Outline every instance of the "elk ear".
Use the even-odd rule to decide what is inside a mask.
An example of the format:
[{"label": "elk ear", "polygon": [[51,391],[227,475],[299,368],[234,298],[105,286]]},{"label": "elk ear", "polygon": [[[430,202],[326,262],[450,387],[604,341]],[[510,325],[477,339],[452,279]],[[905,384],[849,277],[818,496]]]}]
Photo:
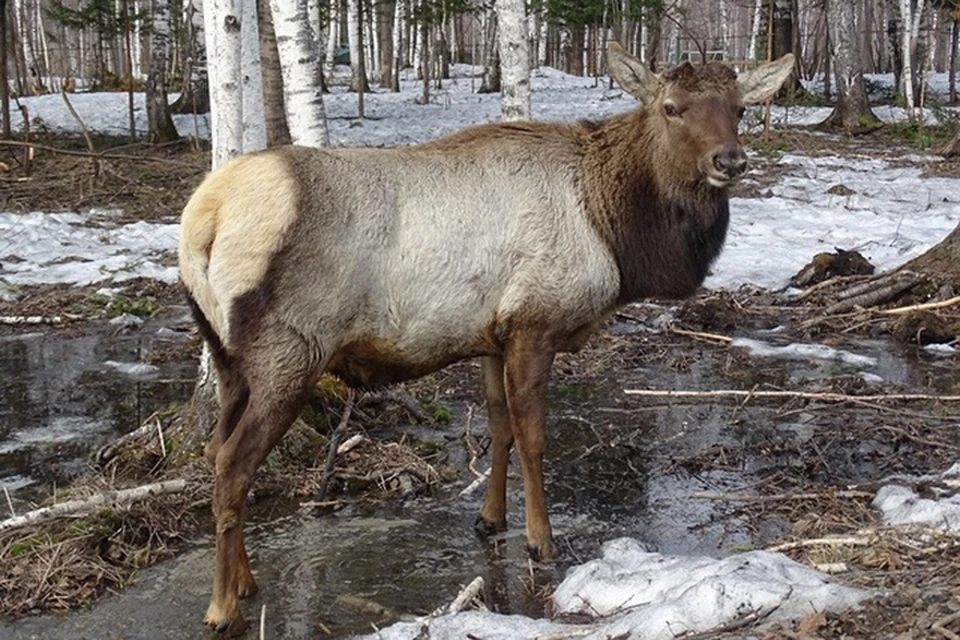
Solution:
[{"label": "elk ear", "polygon": [[777,60],[762,65],[754,69],[738,74],[737,85],[743,104],[753,104],[762,102],[773,96],[777,92],[793,70],[795,59],[794,54],[788,53]]},{"label": "elk ear", "polygon": [[646,105],[651,104],[657,93],[660,83],[660,76],[649,70],[646,65],[637,58],[631,55],[617,42],[611,42],[608,48],[608,69],[611,76],[626,90]]}]

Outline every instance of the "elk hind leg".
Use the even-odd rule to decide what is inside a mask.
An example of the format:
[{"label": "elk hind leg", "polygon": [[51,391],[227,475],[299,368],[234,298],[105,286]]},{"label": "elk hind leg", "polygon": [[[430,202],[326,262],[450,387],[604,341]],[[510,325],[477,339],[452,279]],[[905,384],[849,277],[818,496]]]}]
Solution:
[{"label": "elk hind leg", "polygon": [[247,628],[238,604],[238,597],[256,593],[256,584],[251,573],[243,536],[247,493],[256,470],[292,424],[303,407],[316,380],[319,369],[302,339],[288,331],[281,342],[274,335],[269,340],[275,347],[258,349],[253,344],[244,361],[244,373],[249,385],[249,399],[238,423],[216,453],[215,468],[214,509],[216,520],[216,554],[213,592],[205,621],[219,632],[234,636]]},{"label": "elk hind leg", "polygon": [[515,439],[511,428],[504,385],[504,366],[503,359],[499,357],[483,357],[481,361],[484,393],[486,401],[491,439],[492,462],[488,486],[484,503],[475,524],[476,531],[482,535],[490,535],[506,530],[506,494],[507,472],[510,454]]}]

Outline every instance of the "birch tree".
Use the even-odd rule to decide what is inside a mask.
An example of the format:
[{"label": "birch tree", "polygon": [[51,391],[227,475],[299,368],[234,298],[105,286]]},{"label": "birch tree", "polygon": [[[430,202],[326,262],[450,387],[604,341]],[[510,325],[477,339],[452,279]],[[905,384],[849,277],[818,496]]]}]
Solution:
[{"label": "birch tree", "polygon": [[169,0],[151,0],[152,27],[150,37],[150,65],[146,85],[146,108],[148,119],[148,140],[152,142],[170,142],[180,138],[172,119],[167,98],[167,69],[170,35],[169,12]]},{"label": "birch tree", "polygon": [[524,0],[497,0],[497,8],[500,36],[501,90],[501,118],[505,121],[530,119],[530,76],[527,21]]},{"label": "birch tree", "polygon": [[8,58],[9,48],[7,38],[8,31],[7,24],[7,0],[0,0],[0,135],[5,139],[10,139],[12,134],[9,101]]},{"label": "birch tree", "polygon": [[211,92],[211,133],[212,163],[215,168],[243,152],[243,108],[241,74],[240,0],[207,0],[204,9],[206,50],[218,54],[207,56],[209,81]]},{"label": "birch tree", "polygon": [[292,141],[296,144],[318,147],[328,145],[325,113],[320,83],[322,63],[309,19],[308,0],[271,0],[270,4],[283,77],[283,90],[286,115]]},{"label": "birch tree", "polygon": [[274,18],[270,0],[257,0],[262,82],[266,134],[268,147],[291,143],[291,138],[285,111],[282,68],[274,25]]},{"label": "birch tree", "polygon": [[906,100],[908,116],[912,119],[916,116],[914,66],[914,62],[921,18],[926,0],[899,0],[900,17],[903,25],[901,32],[901,52],[902,68],[900,89]]},{"label": "birch tree", "polygon": [[829,128],[840,128],[851,134],[869,132],[882,124],[871,109],[865,87],[860,57],[857,19],[858,5],[865,0],[828,0],[827,5],[830,30],[829,36],[835,74],[837,94],[837,105],[822,125]]},{"label": "birch tree", "polygon": [[350,91],[362,92],[368,91],[364,69],[364,56],[362,36],[362,0],[347,0],[347,18],[348,40],[350,55],[351,74]]}]

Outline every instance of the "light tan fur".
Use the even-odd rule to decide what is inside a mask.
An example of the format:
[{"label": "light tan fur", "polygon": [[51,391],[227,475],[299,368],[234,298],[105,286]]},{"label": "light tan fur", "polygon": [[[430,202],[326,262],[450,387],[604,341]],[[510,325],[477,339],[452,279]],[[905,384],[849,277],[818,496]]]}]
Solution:
[{"label": "light tan fur", "polygon": [[[206,178],[187,203],[182,216],[179,248],[182,280],[225,345],[230,345],[229,306],[233,301],[262,283],[271,259],[284,242],[287,231],[299,214],[297,207],[297,188],[285,163],[271,154],[254,154],[234,159]],[[211,264],[211,256],[215,251],[219,259]]]}]

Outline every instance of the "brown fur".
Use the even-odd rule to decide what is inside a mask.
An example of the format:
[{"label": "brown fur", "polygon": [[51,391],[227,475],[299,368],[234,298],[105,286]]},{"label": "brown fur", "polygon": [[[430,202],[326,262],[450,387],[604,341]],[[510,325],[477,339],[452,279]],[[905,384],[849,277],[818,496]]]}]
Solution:
[{"label": "brown fur", "polygon": [[[216,563],[213,594],[205,620],[220,631],[239,633],[245,627],[237,599],[257,592],[243,540],[247,490],[256,470],[296,417],[322,370],[333,372],[353,387],[368,388],[427,374],[459,359],[481,356],[492,443],[492,471],[476,529],[487,534],[506,527],[505,488],[510,451],[516,444],[524,483],[527,541],[532,557],[550,561],[555,555],[546,505],[542,464],[545,446],[546,388],[555,353],[576,349],[617,305],[646,296],[681,297],[699,288],[722,244],[729,218],[726,184],[740,175],[743,153],[736,138],[739,80],[726,66],[683,66],[657,79],[636,66],[639,62],[611,49],[623,83],[648,102],[645,107],[600,123],[552,124],[529,122],[478,126],[427,144],[404,149],[320,151],[291,147],[248,156],[211,175],[185,208],[180,248],[181,272],[203,336],[211,347],[220,385],[221,415],[205,453],[215,468]],[[521,175],[537,223],[554,229],[522,227],[524,245],[511,236],[484,250],[502,261],[475,275],[472,261],[447,294],[482,291],[459,316],[447,305],[438,316],[430,298],[411,296],[405,285],[443,292],[419,273],[433,265],[419,261],[415,277],[388,289],[365,284],[380,277],[367,265],[396,238],[397,202],[412,165],[420,168],[417,197],[432,197],[453,186],[493,187],[495,197],[482,202],[506,208],[490,224],[512,223],[529,213],[505,198],[499,183]],[[427,211],[444,212],[459,205],[448,198]],[[747,88],[762,97],[770,84],[760,79]],[[469,329],[433,326],[453,319],[469,324]],[[525,259],[538,266],[548,255],[547,269],[519,269]],[[407,208],[404,214],[444,223]],[[419,333],[402,331],[419,319]],[[485,222],[473,208],[471,221]],[[508,284],[513,303],[504,303]]]}]

